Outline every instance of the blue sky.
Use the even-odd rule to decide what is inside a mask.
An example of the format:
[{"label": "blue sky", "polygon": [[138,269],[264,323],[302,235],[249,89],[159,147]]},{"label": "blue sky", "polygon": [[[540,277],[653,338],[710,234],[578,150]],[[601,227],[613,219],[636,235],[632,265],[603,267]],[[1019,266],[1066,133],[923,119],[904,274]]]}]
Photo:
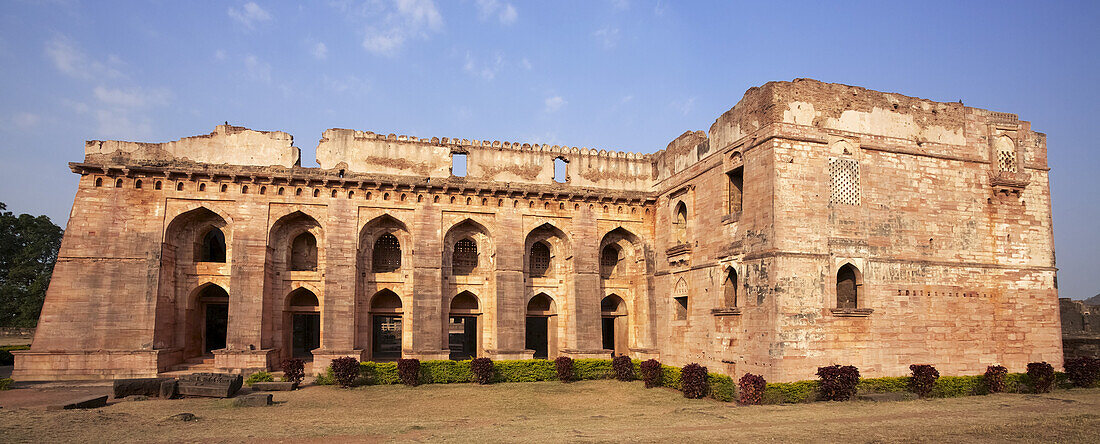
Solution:
[{"label": "blue sky", "polygon": [[571,1],[566,2],[381,0],[314,2],[153,2],[0,1],[0,198],[12,211],[46,215],[64,225],[77,181],[65,162],[81,160],[84,139],[163,141],[209,132],[222,121],[264,130],[283,130],[295,136],[305,165],[314,165],[314,149],[323,129],[339,127],[409,135],[537,142],[647,152],[658,150],[685,130],[706,130],[716,117],[734,105],[749,87],[771,81],[807,77],[1014,113],[1048,134],[1061,296],[1083,298],[1100,293],[1100,156],[1092,129],[1100,112],[1100,2],[804,2]]}]

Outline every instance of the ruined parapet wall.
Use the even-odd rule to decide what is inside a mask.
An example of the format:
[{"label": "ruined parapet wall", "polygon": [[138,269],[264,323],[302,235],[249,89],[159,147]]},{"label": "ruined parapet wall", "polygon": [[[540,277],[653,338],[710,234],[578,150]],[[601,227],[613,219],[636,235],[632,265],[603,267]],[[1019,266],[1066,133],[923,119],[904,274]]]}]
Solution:
[{"label": "ruined parapet wall", "polygon": [[561,158],[567,162],[565,185],[572,186],[630,191],[650,191],[653,184],[651,159],[647,155],[551,145],[444,138],[420,138],[412,136],[385,135],[346,129],[330,129],[325,131],[317,149],[317,163],[324,169],[346,168],[349,172],[427,177],[437,179],[452,178],[452,153],[467,154],[467,179],[524,184],[554,184],[554,159]]},{"label": "ruined parapet wall", "polygon": [[1065,359],[1084,357],[1100,358],[1100,306],[1087,304],[1083,301],[1073,300],[1069,298],[1059,298],[1062,331],[1063,351]]},{"label": "ruined parapet wall", "polygon": [[148,143],[117,141],[87,141],[85,145],[85,162],[104,164],[147,164],[160,165],[179,161],[212,164],[222,164],[248,166],[276,166],[291,167],[300,165],[300,150],[293,146],[293,138],[290,134],[279,131],[259,131],[228,125],[218,125],[211,134],[183,138],[176,141],[160,143]]},{"label": "ruined parapet wall", "polygon": [[[997,112],[965,106],[959,102],[940,102],[842,84],[826,83],[811,79],[797,79],[790,82],[770,82],[758,87],[750,88],[735,106],[717,118],[706,134],[706,143],[693,150],[680,146],[686,134],[673,141],[666,150],[653,154],[656,179],[661,182],[712,154],[749,141],[750,136],[759,136],[758,131],[770,127],[813,127],[834,134],[857,135],[868,145],[907,145],[908,151],[919,155],[984,162],[995,162],[992,148],[998,136],[1007,134],[1015,145],[1025,168],[1046,169],[1046,140],[1043,134],[1032,131],[1029,122],[1019,120],[1015,114]],[[791,133],[790,128],[774,128],[778,132]]]}]

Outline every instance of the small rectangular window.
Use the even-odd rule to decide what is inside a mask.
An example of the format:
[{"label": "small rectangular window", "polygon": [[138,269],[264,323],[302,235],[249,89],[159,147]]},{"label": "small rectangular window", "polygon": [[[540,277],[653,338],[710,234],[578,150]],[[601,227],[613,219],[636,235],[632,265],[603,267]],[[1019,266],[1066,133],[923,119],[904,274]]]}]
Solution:
[{"label": "small rectangular window", "polygon": [[743,167],[739,167],[727,173],[728,179],[728,214],[734,214],[741,212],[743,201]]},{"label": "small rectangular window", "polygon": [[688,297],[684,296],[679,297],[674,297],[675,304],[675,320],[686,320],[688,313]]},{"label": "small rectangular window", "polygon": [[563,158],[559,157],[554,159],[554,176],[553,181],[560,183],[565,183],[567,180],[567,168],[568,162]]},{"label": "small rectangular window", "polygon": [[451,172],[453,176],[464,177],[467,175],[467,154],[463,153],[452,153],[452,161]]}]

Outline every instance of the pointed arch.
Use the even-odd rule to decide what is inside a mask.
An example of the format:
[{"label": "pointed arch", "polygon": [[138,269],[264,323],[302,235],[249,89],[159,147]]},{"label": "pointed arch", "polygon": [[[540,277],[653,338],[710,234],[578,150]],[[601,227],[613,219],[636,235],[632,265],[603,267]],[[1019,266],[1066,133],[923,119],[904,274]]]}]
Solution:
[{"label": "pointed arch", "polygon": [[269,244],[274,254],[273,258],[276,268],[292,271],[322,271],[324,266],[323,229],[316,219],[300,210],[295,210],[281,217],[272,226],[269,236]]},{"label": "pointed arch", "polygon": [[836,276],[836,308],[843,310],[854,310],[862,306],[862,301],[860,301],[862,282],[862,275],[858,268],[850,262],[842,265],[838,270]]},{"label": "pointed arch", "polygon": [[672,295],[673,297],[673,319],[678,320],[684,320],[688,319],[690,306],[689,303],[689,290],[687,282],[683,277],[679,277],[673,289]]},{"label": "pointed arch", "polygon": [[444,237],[443,265],[450,275],[464,275],[481,274],[491,271],[493,267],[491,260],[494,250],[489,230],[482,224],[470,218],[466,218],[452,226],[446,233]]},{"label": "pointed arch", "polygon": [[408,250],[412,243],[406,224],[390,214],[382,214],[370,220],[360,229],[359,240],[359,259],[358,263],[363,273],[389,273],[399,271],[406,264],[411,263]]},{"label": "pointed arch", "polygon": [[480,314],[480,303],[476,295],[469,291],[462,291],[452,298],[449,305],[448,320],[448,342],[450,350],[450,359],[457,360],[469,359],[479,355],[481,330],[481,323],[477,321]]},{"label": "pointed arch", "polygon": [[726,268],[722,286],[723,290],[723,305],[727,308],[733,308],[738,306],[739,277],[735,267],[731,266]]},{"label": "pointed arch", "polygon": [[525,240],[524,253],[525,270],[529,277],[559,277],[569,274],[572,262],[567,259],[572,257],[569,237],[564,231],[549,222],[544,222],[530,231]]},{"label": "pointed arch", "polygon": [[688,212],[686,204],[682,201],[679,201],[674,208],[672,216],[673,237],[676,244],[686,244],[688,241]]}]

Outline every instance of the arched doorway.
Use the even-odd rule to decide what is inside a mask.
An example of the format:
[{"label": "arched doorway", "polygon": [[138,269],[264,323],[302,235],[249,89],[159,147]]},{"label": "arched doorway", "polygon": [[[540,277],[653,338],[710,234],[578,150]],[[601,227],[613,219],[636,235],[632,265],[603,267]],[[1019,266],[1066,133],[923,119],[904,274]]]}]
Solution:
[{"label": "arched doorway", "polygon": [[463,291],[453,298],[450,305],[448,328],[448,340],[450,352],[450,359],[455,360],[470,359],[477,356],[478,336],[478,328],[477,317],[480,313],[478,298],[468,291]]},{"label": "arched doorway", "polygon": [[621,355],[627,353],[627,314],[625,302],[618,295],[612,294],[605,297],[601,302],[602,345],[605,350],[610,350],[616,355]]},{"label": "arched doorway", "polygon": [[288,295],[285,309],[287,320],[292,327],[290,331],[291,356],[297,358],[312,359],[312,351],[320,347],[320,310],[318,298],[313,292],[303,287],[299,288]]},{"label": "arched doorway", "polygon": [[226,349],[227,341],[229,295],[223,288],[214,284],[210,284],[201,289],[197,297],[197,307],[203,315],[202,330],[202,355],[210,355],[214,350]]},{"label": "arched doorway", "polygon": [[556,311],[554,301],[543,292],[531,298],[527,305],[526,320],[526,335],[525,348],[534,351],[533,358],[538,359],[546,359],[557,354],[556,345]]},{"label": "arched doorway", "polygon": [[402,346],[402,302],[398,295],[387,289],[383,289],[374,295],[371,300],[371,359],[376,362],[397,360],[401,358]]}]

